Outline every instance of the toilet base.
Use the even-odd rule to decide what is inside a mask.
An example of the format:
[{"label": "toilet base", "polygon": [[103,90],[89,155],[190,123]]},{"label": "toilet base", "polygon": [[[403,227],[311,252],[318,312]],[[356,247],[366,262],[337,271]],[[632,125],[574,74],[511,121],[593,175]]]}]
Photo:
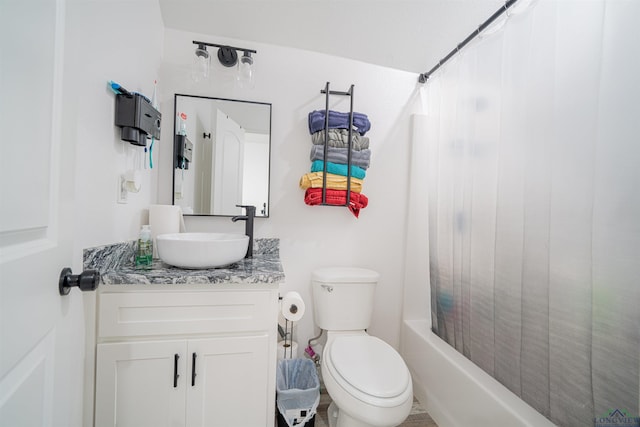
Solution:
[{"label": "toilet base", "polygon": [[327,410],[328,419],[329,423],[329,427],[375,427],[371,425],[366,423],[365,423],[360,420],[355,419],[345,412],[340,410],[338,406],[333,401],[329,406]]},{"label": "toilet base", "polygon": [[355,419],[350,416],[344,411],[338,410],[337,425],[336,427],[374,427],[361,421]]}]

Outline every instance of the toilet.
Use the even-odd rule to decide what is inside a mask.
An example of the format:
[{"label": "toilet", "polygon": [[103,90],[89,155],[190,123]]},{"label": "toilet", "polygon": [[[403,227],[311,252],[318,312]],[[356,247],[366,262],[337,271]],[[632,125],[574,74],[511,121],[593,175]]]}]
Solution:
[{"label": "toilet", "polygon": [[390,427],[400,425],[410,413],[413,399],[412,380],[407,366],[395,349],[380,339],[367,334],[373,309],[374,295],[379,276],[375,271],[359,268],[336,267],[319,269],[312,272],[311,279],[314,304],[314,317],[316,325],[327,332],[327,340],[322,354],[321,371],[325,387],[333,402],[329,408],[329,420],[332,427]]}]

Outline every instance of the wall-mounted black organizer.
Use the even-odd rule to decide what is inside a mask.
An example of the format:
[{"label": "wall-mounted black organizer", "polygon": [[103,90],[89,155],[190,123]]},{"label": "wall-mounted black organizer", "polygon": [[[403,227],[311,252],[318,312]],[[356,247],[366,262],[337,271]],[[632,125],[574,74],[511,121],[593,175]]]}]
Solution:
[{"label": "wall-mounted black organizer", "polygon": [[175,134],[174,151],[174,169],[189,169],[189,165],[192,160],[193,144],[186,136],[187,135]]},{"label": "wall-mounted black organizer", "polygon": [[[325,88],[320,91],[323,94],[325,94],[325,102],[324,149],[324,162],[322,192],[322,200],[321,205],[326,206],[349,206],[351,195],[351,156],[353,133],[353,115],[354,93],[354,85],[352,84],[348,91],[334,91],[330,90],[330,83],[326,82]],[[328,204],[326,201],[326,189],[327,165],[329,141],[329,100],[331,95],[344,96],[349,96],[350,102],[348,139],[347,164],[347,182],[346,199],[344,205]]]},{"label": "wall-mounted black organizer", "polygon": [[121,127],[121,139],[139,146],[146,146],[146,139],[151,137],[160,140],[161,113],[153,107],[147,98],[137,93],[126,92],[127,94],[121,93],[116,95],[115,112],[115,125]]}]

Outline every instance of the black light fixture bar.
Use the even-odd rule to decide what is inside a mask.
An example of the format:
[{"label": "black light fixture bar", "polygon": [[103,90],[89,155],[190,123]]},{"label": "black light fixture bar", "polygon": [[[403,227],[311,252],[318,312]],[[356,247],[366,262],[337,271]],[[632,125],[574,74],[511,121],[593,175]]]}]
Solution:
[{"label": "black light fixture bar", "polygon": [[257,53],[257,51],[255,50],[237,47],[227,45],[223,45],[205,42],[199,41],[193,41],[193,44],[206,46],[222,48],[228,48],[243,52]]},{"label": "black light fixture bar", "polygon": [[419,75],[419,83],[425,83],[431,75],[449,60],[458,52],[482,32],[492,23],[519,0],[507,0],[504,5],[493,14],[474,31],[443,58],[431,69],[427,72],[423,73]]}]

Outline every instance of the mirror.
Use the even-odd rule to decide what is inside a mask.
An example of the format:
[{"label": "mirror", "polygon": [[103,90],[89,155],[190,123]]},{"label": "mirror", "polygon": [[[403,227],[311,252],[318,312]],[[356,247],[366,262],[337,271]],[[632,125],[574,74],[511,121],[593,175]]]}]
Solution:
[{"label": "mirror", "polygon": [[256,205],[256,217],[269,217],[270,132],[271,126],[271,104],[267,103],[175,94],[174,107],[173,204],[181,206],[184,214],[195,215],[234,216],[244,214],[243,209],[235,205]]}]

